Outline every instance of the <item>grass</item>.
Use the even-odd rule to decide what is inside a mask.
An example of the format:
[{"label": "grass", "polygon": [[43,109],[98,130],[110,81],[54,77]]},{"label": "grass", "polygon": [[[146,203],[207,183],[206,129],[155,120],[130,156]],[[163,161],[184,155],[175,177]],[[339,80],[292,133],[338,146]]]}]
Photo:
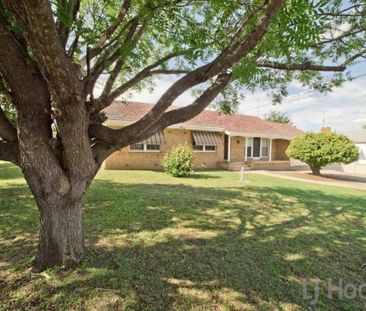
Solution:
[{"label": "grass", "polygon": [[230,172],[198,172],[191,178],[178,179],[169,177],[160,172],[134,171],[106,171],[99,174],[88,193],[85,202],[85,234],[88,255],[77,270],[50,269],[40,274],[31,274],[29,267],[36,251],[37,233],[37,211],[31,195],[18,169],[11,165],[0,162],[0,310],[308,310],[313,308],[308,300],[303,299],[303,279],[319,280],[321,291],[316,310],[362,310],[364,301],[359,298],[353,299],[340,298],[335,293],[332,300],[326,296],[326,284],[330,278],[335,285],[340,278],[345,283],[359,285],[365,280],[366,272],[360,268],[366,261],[365,233],[366,217],[366,195],[362,191],[310,184],[251,174],[240,184],[238,174]]}]

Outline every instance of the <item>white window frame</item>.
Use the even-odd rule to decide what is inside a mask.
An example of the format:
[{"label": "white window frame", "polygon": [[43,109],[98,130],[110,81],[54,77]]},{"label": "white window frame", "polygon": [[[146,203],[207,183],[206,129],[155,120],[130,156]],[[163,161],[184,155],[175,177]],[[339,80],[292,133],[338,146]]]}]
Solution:
[{"label": "white window frame", "polygon": [[[262,137],[260,141],[260,158],[269,158],[269,151],[270,147],[269,149],[270,140],[266,138],[264,138]],[[266,147],[267,149],[267,154],[265,157],[263,154],[263,148]],[[267,146],[264,146],[264,141],[266,141]]]},{"label": "white window frame", "polygon": [[[271,158],[271,154],[272,150],[271,151],[272,140],[264,137],[252,136],[254,137],[246,137],[245,144],[245,151],[244,158],[247,159],[249,158],[250,159],[256,160],[264,158]],[[254,138],[258,138],[256,137],[260,138],[260,153],[259,157],[253,157],[253,150],[254,142]],[[262,154],[263,140],[266,139],[267,139],[268,156],[263,156]],[[250,148],[251,146],[251,154],[248,154],[247,150],[249,146]],[[249,141],[250,139],[250,143],[249,145]]]},{"label": "white window frame", "polygon": [[206,153],[213,153],[217,152],[217,146],[211,145],[207,145],[210,146],[214,146],[215,148],[215,150],[206,150],[206,145],[196,145],[199,146],[203,146],[203,150],[197,150],[193,149],[193,144],[192,146],[193,152],[201,153],[205,152]]},{"label": "white window frame", "polygon": [[[143,143],[143,150],[137,150],[131,149],[131,145],[129,145],[129,152],[134,153],[157,153],[161,152],[161,146],[160,144],[156,144],[159,145],[159,150],[149,150],[147,149],[147,145],[151,145],[152,144]],[[135,143],[138,144],[140,143]],[[154,145],[153,143],[152,145]]]},{"label": "white window frame", "polygon": [[[245,156],[246,160],[248,158],[252,158],[253,152],[253,137],[246,137],[245,142]],[[248,153],[248,147],[251,147],[251,151],[250,156]],[[249,141],[250,139],[250,143],[249,145]]]}]

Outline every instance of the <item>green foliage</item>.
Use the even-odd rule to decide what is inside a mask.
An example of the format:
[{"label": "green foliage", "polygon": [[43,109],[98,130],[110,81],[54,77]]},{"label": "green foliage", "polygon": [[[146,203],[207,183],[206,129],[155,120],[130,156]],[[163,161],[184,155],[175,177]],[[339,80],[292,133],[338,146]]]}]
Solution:
[{"label": "green foliage", "polygon": [[0,106],[9,120],[14,123],[16,123],[17,115],[16,116],[16,111],[14,107],[4,94],[0,94]]},{"label": "green foliage", "polygon": [[[324,45],[316,45],[320,40],[334,28],[343,29],[345,24],[357,34],[364,28],[365,20],[364,15],[340,16],[336,14],[349,5],[348,1],[331,0],[323,1],[292,0],[287,2],[269,26],[265,36],[254,50],[232,68],[233,73],[231,83],[217,100],[216,106],[226,112],[236,111],[238,96],[243,89],[252,91],[262,89],[271,93],[276,104],[287,94],[287,86],[290,81],[296,79],[309,88],[322,92],[327,92],[349,78],[347,72],[330,74],[313,71],[284,71],[256,66],[256,61],[268,60],[281,63],[296,64],[310,63],[317,64],[339,64],[361,50],[365,42],[364,36],[356,35],[345,38],[340,42],[335,41]],[[123,83],[145,67],[169,53],[185,50],[183,55],[162,65],[161,69],[175,69],[190,70],[210,61],[222,52],[232,39],[231,35],[237,25],[246,20],[240,35],[242,37],[252,31],[261,15],[262,1],[224,1],[220,0],[204,1],[174,1],[134,0],[118,32],[120,36],[116,40],[115,46],[120,48],[126,70],[119,75],[119,82]],[[80,13],[72,28],[74,34],[78,34],[79,40],[75,55],[75,63],[84,55],[87,47],[93,46],[115,20],[121,8],[123,0],[109,0],[100,5],[100,0],[82,0]],[[135,19],[147,23],[137,45],[126,46],[126,38]],[[68,8],[65,1],[54,0],[54,15],[65,24],[70,24],[66,14]],[[154,83],[147,79],[134,87],[138,89]],[[363,1],[353,1],[352,4],[360,3],[358,10],[364,11]]]},{"label": "green foliage", "polygon": [[165,172],[175,177],[183,177],[191,175],[193,172],[193,170],[195,159],[192,147],[186,144],[178,145],[172,148],[164,157],[162,164],[164,168]]},{"label": "green foliage", "polygon": [[366,123],[361,125],[361,129],[366,130]]},{"label": "green foliage", "polygon": [[332,163],[340,163],[347,164],[356,161],[359,156],[358,150],[354,143],[345,136],[330,132],[325,132],[323,133],[306,133],[292,140],[286,152],[287,155],[291,158],[299,160],[308,164],[312,170],[314,174],[319,174],[322,167]]},{"label": "green foliage", "polygon": [[265,120],[273,122],[288,124],[291,124],[291,121],[287,113],[283,113],[276,111],[272,111],[265,116]]}]

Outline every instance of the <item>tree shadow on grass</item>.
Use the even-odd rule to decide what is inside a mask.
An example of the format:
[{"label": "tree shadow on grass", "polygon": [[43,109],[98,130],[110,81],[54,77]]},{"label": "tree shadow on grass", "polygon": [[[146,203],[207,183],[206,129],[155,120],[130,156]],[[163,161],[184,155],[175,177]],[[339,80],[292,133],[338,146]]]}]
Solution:
[{"label": "tree shadow on grass", "polygon": [[205,174],[205,172],[218,172],[213,170],[209,170],[205,171],[201,170],[200,171],[196,171],[190,176],[187,178],[196,179],[219,179],[220,177],[220,176]]},{"label": "tree shadow on grass", "polygon": [[[342,278],[348,282],[358,284],[364,280],[360,267],[366,257],[366,248],[364,242],[366,207],[366,198],[342,194],[329,194],[318,190],[287,187],[205,187],[165,184],[123,184],[102,180],[96,180],[89,192],[85,204],[85,231],[88,247],[87,255],[81,267],[74,271],[56,271],[53,275],[54,280],[46,280],[39,275],[33,284],[32,294],[14,302],[14,306],[19,308],[34,304],[49,309],[58,307],[75,308],[82,305],[86,308],[106,310],[132,309],[136,310],[209,309],[226,308],[230,310],[243,310],[253,308],[259,310],[274,310],[292,306],[306,310],[309,306],[309,301],[304,301],[302,295],[302,278],[318,278],[324,284],[328,278],[338,279]],[[361,309],[362,300],[328,299],[322,295],[318,308],[324,310]],[[5,279],[3,299],[7,299],[16,291],[24,290],[30,281],[19,281],[9,285]],[[25,233],[24,220],[20,217],[14,227],[15,232]],[[12,266],[18,262],[8,259]],[[18,252],[28,251],[19,247]],[[13,242],[8,240],[10,248]]]}]

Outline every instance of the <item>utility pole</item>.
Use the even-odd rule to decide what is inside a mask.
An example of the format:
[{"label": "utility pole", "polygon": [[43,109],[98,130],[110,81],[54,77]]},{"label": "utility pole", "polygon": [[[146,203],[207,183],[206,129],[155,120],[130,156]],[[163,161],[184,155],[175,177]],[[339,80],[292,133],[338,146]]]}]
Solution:
[{"label": "utility pole", "polygon": [[326,111],[322,111],[323,115],[322,122],[322,127],[325,128],[325,121]]}]

